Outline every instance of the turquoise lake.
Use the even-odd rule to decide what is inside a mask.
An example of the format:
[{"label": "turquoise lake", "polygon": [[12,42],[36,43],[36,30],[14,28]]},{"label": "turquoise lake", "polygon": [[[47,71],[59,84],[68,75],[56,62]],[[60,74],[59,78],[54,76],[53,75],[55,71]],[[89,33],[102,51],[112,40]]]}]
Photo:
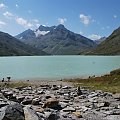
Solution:
[{"label": "turquoise lake", "polygon": [[18,79],[19,80],[25,80],[30,79],[37,80],[48,79],[50,80],[55,79],[72,78],[83,77],[87,77],[91,75],[97,75],[97,76],[109,73],[110,71],[115,69],[120,68],[120,56],[26,56],[22,57],[0,57],[0,79],[5,78],[8,76],[11,76],[14,80]]}]

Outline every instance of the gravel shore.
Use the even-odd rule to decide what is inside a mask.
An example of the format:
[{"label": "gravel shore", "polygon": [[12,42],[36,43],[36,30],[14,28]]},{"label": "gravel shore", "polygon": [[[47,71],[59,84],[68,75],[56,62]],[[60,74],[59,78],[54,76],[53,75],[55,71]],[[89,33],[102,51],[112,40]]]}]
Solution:
[{"label": "gravel shore", "polygon": [[120,120],[120,94],[118,93],[114,94],[107,92],[103,92],[100,90],[90,90],[85,87],[79,88],[81,87],[75,87],[70,84],[66,82],[58,81],[29,81],[27,82],[32,84],[31,85],[27,87],[6,88],[1,88],[0,95],[0,120]]}]

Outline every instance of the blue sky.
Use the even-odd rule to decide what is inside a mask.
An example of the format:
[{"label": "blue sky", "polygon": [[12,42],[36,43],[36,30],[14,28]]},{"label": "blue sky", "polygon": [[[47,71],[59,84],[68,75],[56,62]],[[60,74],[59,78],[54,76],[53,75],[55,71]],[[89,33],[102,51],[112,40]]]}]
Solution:
[{"label": "blue sky", "polygon": [[21,32],[27,29],[36,29],[40,24],[50,26],[61,24],[60,23],[65,25],[65,27],[72,31],[76,33],[79,33],[83,35],[92,39],[96,39],[101,37],[104,36],[109,36],[112,32],[112,31],[120,26],[120,9],[119,4],[120,6],[120,0],[0,0],[0,31],[3,31],[8,33],[12,35],[16,35]]}]

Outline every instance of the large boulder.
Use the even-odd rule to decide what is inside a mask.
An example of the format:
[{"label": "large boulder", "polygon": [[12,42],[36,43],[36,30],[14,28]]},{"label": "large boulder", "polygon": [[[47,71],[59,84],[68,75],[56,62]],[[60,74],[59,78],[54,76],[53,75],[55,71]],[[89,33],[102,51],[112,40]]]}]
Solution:
[{"label": "large boulder", "polygon": [[12,104],[11,102],[11,104],[1,108],[0,111],[1,111],[0,114],[0,120],[25,120],[24,113],[22,106],[18,103],[13,102]]}]

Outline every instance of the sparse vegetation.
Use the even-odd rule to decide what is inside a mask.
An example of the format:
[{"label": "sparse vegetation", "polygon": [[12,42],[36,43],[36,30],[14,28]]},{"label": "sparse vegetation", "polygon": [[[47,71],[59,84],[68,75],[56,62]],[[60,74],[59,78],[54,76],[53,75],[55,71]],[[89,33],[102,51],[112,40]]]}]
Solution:
[{"label": "sparse vegetation", "polygon": [[65,80],[68,82],[73,82],[74,85],[83,87],[84,86],[89,87],[89,89],[99,90],[106,91],[114,93],[120,93],[120,76],[119,72],[120,74],[120,69],[116,69],[118,70],[111,71],[109,75],[105,75],[100,77],[91,77],[87,79],[75,79]]},{"label": "sparse vegetation", "polygon": [[25,81],[21,82],[23,81],[18,82],[12,81],[14,82],[0,82],[0,88],[4,88],[2,87],[7,88],[11,88],[24,87],[22,88],[30,86],[32,84],[28,82],[23,82]]}]

